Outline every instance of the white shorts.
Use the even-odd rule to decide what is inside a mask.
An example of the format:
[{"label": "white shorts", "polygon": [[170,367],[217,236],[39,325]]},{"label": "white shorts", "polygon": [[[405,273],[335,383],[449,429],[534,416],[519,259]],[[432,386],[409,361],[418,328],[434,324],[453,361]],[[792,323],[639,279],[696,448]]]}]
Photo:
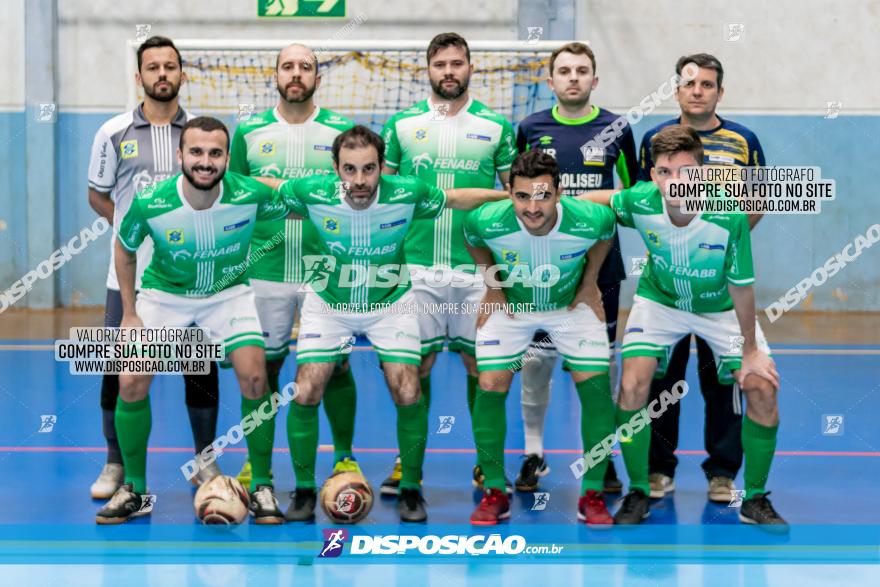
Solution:
[{"label": "white shorts", "polygon": [[609,344],[605,322],[600,321],[592,310],[584,304],[580,304],[573,310],[564,309],[542,312],[519,313],[510,318],[502,311],[495,311],[477,332],[476,343],[476,358],[479,371],[519,369],[527,358],[523,356],[532,343],[534,334],[539,329],[547,332],[568,369],[572,371],[586,371],[607,372],[609,368]]},{"label": "white shorts", "polygon": [[[637,295],[627,321],[623,340],[622,358],[641,356],[657,357],[658,367],[655,377],[659,378],[665,375],[670,353],[680,339],[692,333],[704,339],[712,349],[718,371],[719,383],[730,384],[735,382],[731,371],[741,368],[742,348],[741,332],[734,310],[701,314],[675,309]],[[756,320],[756,340],[758,348],[769,355],[771,351],[760,326]]]},{"label": "white shorts", "polygon": [[308,292],[303,305],[297,342],[297,364],[313,362],[335,362],[346,357],[351,352],[355,336],[362,333],[368,338],[382,362],[420,365],[420,342],[417,318],[413,311],[413,296],[409,291],[391,305],[381,310],[363,313],[334,310],[315,293]]},{"label": "white shorts", "polygon": [[223,366],[230,365],[228,358],[232,351],[240,347],[251,346],[265,347],[252,289],[246,285],[236,285],[210,297],[192,298],[152,289],[143,289],[136,296],[136,310],[145,327],[149,328],[198,326],[209,330],[212,342],[224,344],[226,359]]},{"label": "white shorts", "polygon": [[263,329],[262,333],[266,347],[266,361],[282,359],[288,355],[295,314],[298,308],[301,313],[306,291],[301,283],[279,282],[250,278],[250,283],[254,292],[257,310]]},{"label": "white shorts", "polygon": [[472,356],[475,352],[474,343],[476,335],[477,308],[485,292],[484,279],[478,274],[471,274],[442,267],[429,268],[421,266],[411,266],[412,290],[418,310],[418,323],[421,340],[421,355],[443,351],[444,341],[449,340],[448,350],[455,352],[464,352]]}]

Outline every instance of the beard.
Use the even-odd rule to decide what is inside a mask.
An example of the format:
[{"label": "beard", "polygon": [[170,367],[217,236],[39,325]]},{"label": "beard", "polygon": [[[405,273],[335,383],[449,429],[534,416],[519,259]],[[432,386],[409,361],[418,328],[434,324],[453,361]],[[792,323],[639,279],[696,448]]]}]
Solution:
[{"label": "beard", "polygon": [[557,96],[558,102],[571,109],[574,110],[578,109],[586,105],[590,100],[591,92],[586,92],[586,93],[576,98],[567,96],[563,93],[561,97]]},{"label": "beard", "polygon": [[194,172],[197,170],[211,170],[216,168],[212,167],[192,166],[190,167],[182,166],[181,170],[183,174],[190,183],[199,190],[208,191],[212,189],[223,180],[226,170],[225,168],[217,173],[213,179],[206,183],[202,183],[195,179]]},{"label": "beard", "polygon": [[288,98],[287,87],[284,87],[279,84],[276,85],[277,90],[281,98],[288,103],[302,103],[307,101],[312,97],[316,90],[316,84],[310,87],[303,83],[299,83],[303,88],[301,96],[296,98]]},{"label": "beard", "polygon": [[[160,80],[150,88],[145,83],[143,87],[145,94],[152,99],[159,102],[169,102],[177,98],[180,88],[180,82],[176,85],[172,82],[166,79],[164,80]],[[157,85],[163,82],[167,83],[169,87],[164,89],[159,90],[155,89]]]},{"label": "beard", "polygon": [[443,82],[451,80],[445,78],[436,83],[431,79],[431,86],[434,93],[447,100],[453,100],[457,98],[467,91],[469,83],[469,78],[466,77],[461,81],[454,79],[450,81],[456,81],[458,85],[449,89],[443,87]]}]

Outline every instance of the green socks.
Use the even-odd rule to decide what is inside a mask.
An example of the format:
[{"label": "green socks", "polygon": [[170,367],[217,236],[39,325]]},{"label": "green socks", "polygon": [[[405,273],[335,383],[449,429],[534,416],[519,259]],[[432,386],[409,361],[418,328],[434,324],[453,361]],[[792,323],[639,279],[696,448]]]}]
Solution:
[{"label": "green socks", "polygon": [[469,412],[473,419],[475,400],[477,394],[478,382],[478,378],[474,376],[467,374],[467,400],[468,408]]},{"label": "green socks", "polygon": [[[575,384],[581,407],[581,434],[584,452],[588,453],[605,438],[609,435],[614,433],[615,409],[610,390],[610,382],[608,374],[601,374],[593,377],[585,381]],[[607,456],[585,472],[581,480],[581,496],[588,490],[602,491],[605,472],[608,464]]]},{"label": "green socks", "polygon": [[120,396],[117,400],[115,415],[115,426],[125,471],[125,482],[133,484],[134,492],[142,494],[146,493],[146,468],[147,448],[151,427],[151,409],[149,395],[141,401],[125,402]]},{"label": "green socks", "polygon": [[425,400],[421,398],[414,404],[403,406],[397,404],[397,436],[401,462],[402,474],[400,489],[421,489],[421,474],[424,460],[428,429],[428,414]]},{"label": "green socks", "polygon": [[351,456],[355,422],[356,404],[357,399],[355,382],[350,368],[342,372],[334,374],[328,381],[323,399],[324,409],[329,422],[333,440],[334,450],[334,461],[338,463],[343,457]]},{"label": "green socks", "polygon": [[431,379],[430,374],[427,376],[419,379],[422,397],[424,397],[426,409],[429,411],[431,403]]},{"label": "green socks", "polygon": [[[296,488],[316,488],[315,475],[315,466],[317,454],[319,430],[318,411],[318,405],[307,406],[301,405],[294,401],[289,404],[287,423],[287,431],[291,457],[296,478]],[[256,468],[253,472],[256,476]]]},{"label": "green socks", "polygon": [[506,433],[506,401],[508,393],[486,391],[477,388],[472,414],[474,435],[477,452],[477,460],[481,467],[484,477],[484,487],[505,491],[504,452],[504,445]]},{"label": "green socks", "polygon": [[[275,430],[275,417],[262,422],[246,438],[249,461],[252,467],[252,480],[250,486],[252,492],[258,485],[272,485],[270,473]],[[269,386],[270,391],[260,398],[254,399],[249,399],[242,396],[241,405],[242,418],[259,408],[265,402],[270,401],[272,390],[277,388],[277,375],[273,383],[270,377]]]},{"label": "green socks", "polygon": [[758,495],[766,493],[765,488],[776,447],[778,426],[768,427],[755,422],[745,414],[742,425],[742,441],[745,464],[744,470],[745,492],[745,499],[750,499]]},{"label": "green socks", "polygon": [[[626,467],[630,480],[629,490],[637,489],[643,491],[646,496],[650,496],[649,475],[649,452],[651,431],[649,423],[627,441],[620,439],[620,445]],[[633,416],[639,413],[642,408],[638,410],[624,410],[618,406],[616,412],[615,423],[618,428],[623,424],[628,423]]]}]

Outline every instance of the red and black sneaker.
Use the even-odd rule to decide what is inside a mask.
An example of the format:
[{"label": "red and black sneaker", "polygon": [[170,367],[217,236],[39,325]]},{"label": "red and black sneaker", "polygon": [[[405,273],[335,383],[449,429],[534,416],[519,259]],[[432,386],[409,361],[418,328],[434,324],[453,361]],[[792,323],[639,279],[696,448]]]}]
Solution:
[{"label": "red and black sneaker", "polygon": [[613,525],[613,519],[608,510],[602,493],[594,490],[588,490],[585,495],[581,496],[578,503],[578,512],[577,516],[579,520],[585,521],[587,525],[594,526],[608,526]]},{"label": "red and black sneaker", "polygon": [[492,488],[486,490],[485,495],[471,516],[470,520],[471,524],[478,525],[496,525],[500,521],[510,517],[510,508],[509,499],[504,491]]}]

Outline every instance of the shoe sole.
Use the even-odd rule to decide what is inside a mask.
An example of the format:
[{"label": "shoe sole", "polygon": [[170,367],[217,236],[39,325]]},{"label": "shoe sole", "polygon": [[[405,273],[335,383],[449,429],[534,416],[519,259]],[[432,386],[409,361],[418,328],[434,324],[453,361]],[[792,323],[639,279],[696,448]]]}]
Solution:
[{"label": "shoe sole", "polygon": [[500,522],[504,520],[509,519],[511,515],[509,511],[500,515],[499,515],[495,521],[475,521],[471,518],[470,524],[478,526],[491,526],[496,525]]},{"label": "shoe sole", "polygon": [[585,522],[587,526],[597,529],[605,529],[609,528],[614,525],[613,518],[611,522],[607,523],[600,524],[587,522],[585,514],[584,516],[579,510],[577,513],[577,519],[580,521]]},{"label": "shoe sole", "polygon": [[608,494],[612,494],[614,495],[621,494],[623,489],[623,485],[621,483],[620,485],[610,486],[603,486],[603,493]]},{"label": "shoe sole", "polygon": [[527,485],[522,483],[518,479],[514,484],[516,491],[525,492],[533,492],[537,490],[538,486],[538,482],[540,478],[545,476],[550,473],[550,466],[545,466],[543,470],[538,471],[537,470],[535,474],[537,478],[534,484]]},{"label": "shoe sole", "polygon": [[279,525],[284,524],[284,517],[262,517],[258,518],[254,517],[254,523],[260,525]]},{"label": "shoe sole", "polygon": [[121,524],[127,522],[130,517],[120,518],[105,518],[96,516],[95,520],[98,525],[116,525]]},{"label": "shoe sole", "polygon": [[[655,499],[662,499],[666,494],[671,493],[675,491],[675,486],[674,482],[665,489],[663,490],[651,490],[649,496],[650,498]],[[729,500],[726,501],[729,502]]]},{"label": "shoe sole", "polygon": [[382,485],[380,488],[380,495],[389,496],[399,496],[399,488],[395,487]]},{"label": "shoe sole", "polygon": [[738,514],[739,520],[743,523],[754,526],[766,532],[773,534],[788,534],[790,530],[789,525],[765,524],[760,524],[755,520],[747,517],[740,513]]},{"label": "shoe sole", "polygon": [[400,518],[401,522],[410,523],[422,523],[427,521],[427,516],[421,517],[423,518],[413,519],[405,519],[401,514]]},{"label": "shoe sole", "polygon": [[733,500],[733,496],[729,494],[723,497],[721,494],[715,494],[709,493],[707,494],[709,502],[718,503],[728,504]]}]

